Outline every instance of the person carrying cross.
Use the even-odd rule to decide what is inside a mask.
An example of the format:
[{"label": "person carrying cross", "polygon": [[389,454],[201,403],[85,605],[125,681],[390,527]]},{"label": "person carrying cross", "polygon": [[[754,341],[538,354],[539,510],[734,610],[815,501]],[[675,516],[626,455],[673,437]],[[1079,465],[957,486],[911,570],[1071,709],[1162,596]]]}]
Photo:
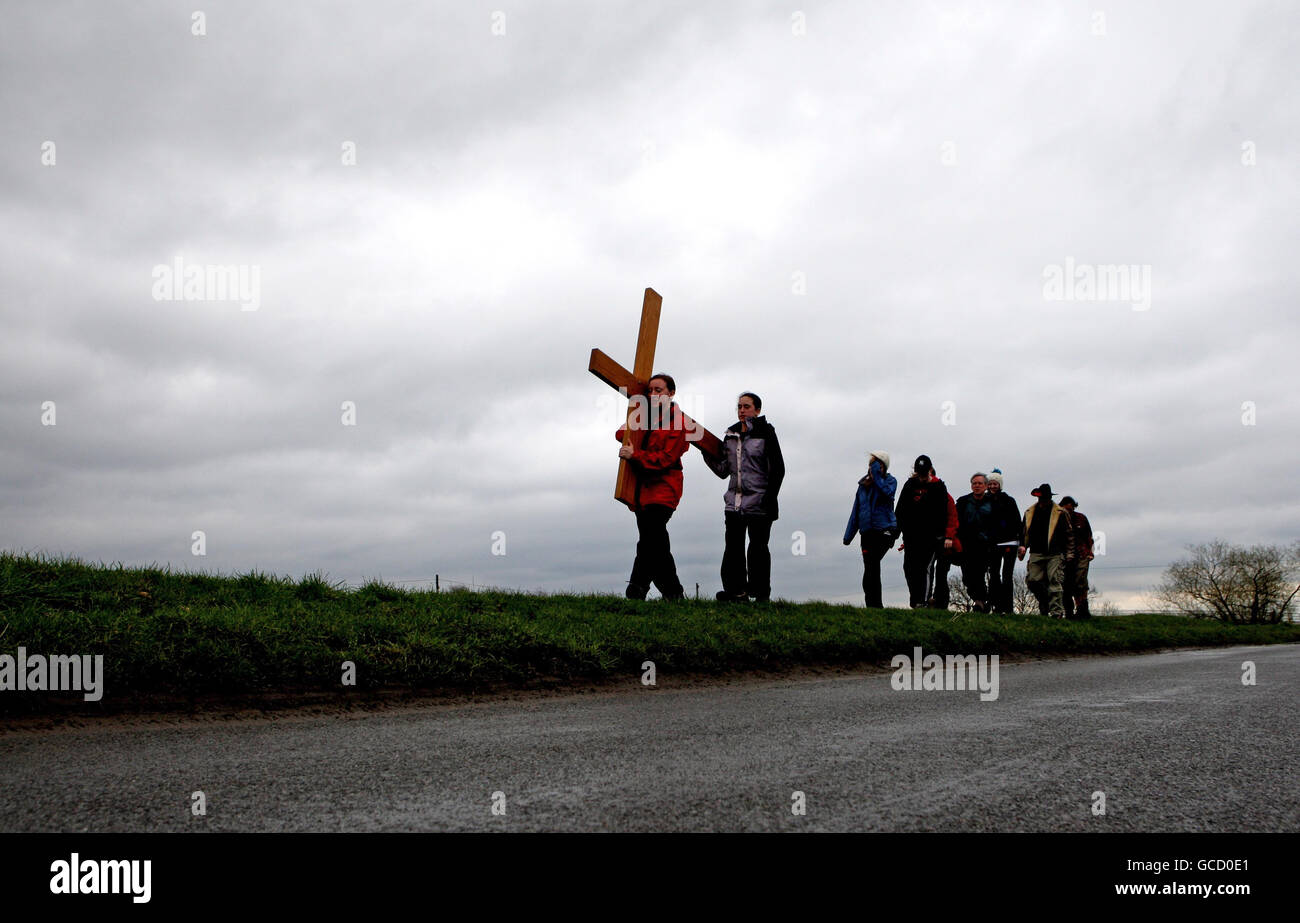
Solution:
[{"label": "person carrying cross", "polygon": [[[671,552],[667,523],[680,502],[683,487],[682,458],[689,446],[680,410],[672,399],[676,391],[673,377],[656,373],[648,382],[648,406],[641,422],[636,411],[629,417],[632,438],[619,449],[619,457],[626,459],[636,483],[634,501],[628,505],[636,515],[639,536],[633,568],[625,594],[629,599],[645,599],[652,582],[665,600],[679,600],[685,597]],[[627,433],[627,425],[616,431],[615,438],[622,443]]]}]

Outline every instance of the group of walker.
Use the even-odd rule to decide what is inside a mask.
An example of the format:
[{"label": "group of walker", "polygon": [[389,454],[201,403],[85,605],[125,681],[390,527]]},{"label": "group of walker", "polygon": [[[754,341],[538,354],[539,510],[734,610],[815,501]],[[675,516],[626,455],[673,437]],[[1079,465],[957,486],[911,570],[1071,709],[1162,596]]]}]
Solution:
[{"label": "group of walker", "polygon": [[[1054,503],[1049,483],[1031,492],[1038,500],[1022,513],[1013,499],[1002,491],[1002,472],[972,474],[971,492],[954,501],[927,455],[919,456],[895,503],[898,482],[889,472],[889,453],[870,452],[867,473],[859,480],[843,543],[848,546],[858,534],[863,558],[862,586],[867,607],[882,608],[880,562],[900,537],[911,608],[949,607],[948,571],[955,562],[961,569],[963,582],[975,611],[1011,613],[1014,605],[1013,575],[1016,560],[1028,557],[1027,582],[1044,616],[1088,618],[1088,567],[1093,555],[1091,527],[1071,496]],[[746,391],[737,400],[737,422],[727,429],[719,456],[703,456],[713,473],[730,480],[725,495],[725,541],[718,601],[765,601],[771,598],[769,537],[778,516],[778,495],[786,470],[776,432],[763,415],[761,398]],[[668,600],[684,598],[666,527],[682,496],[682,457],[690,447],[671,376],[657,373],[649,381],[648,421],[618,453],[634,467],[637,497],[630,506],[636,516],[639,536],[626,596],[644,600],[652,584]],[[625,426],[614,437],[624,443]]]},{"label": "group of walker", "polygon": [[889,453],[878,451],[869,453],[868,474],[860,479],[844,537],[846,546],[859,534],[864,566],[863,587],[866,606],[881,607],[880,561],[899,537],[911,608],[949,608],[948,571],[954,563],[960,566],[963,584],[975,612],[1013,613],[1015,561],[1028,557],[1026,580],[1042,615],[1063,618],[1088,618],[1088,570],[1094,553],[1091,527],[1073,497],[1065,496],[1058,505],[1048,482],[1030,492],[1037,500],[1023,512],[1003,488],[1002,471],[977,472],[970,477],[971,492],[954,500],[927,455],[918,456],[895,504],[897,481],[889,472]]}]

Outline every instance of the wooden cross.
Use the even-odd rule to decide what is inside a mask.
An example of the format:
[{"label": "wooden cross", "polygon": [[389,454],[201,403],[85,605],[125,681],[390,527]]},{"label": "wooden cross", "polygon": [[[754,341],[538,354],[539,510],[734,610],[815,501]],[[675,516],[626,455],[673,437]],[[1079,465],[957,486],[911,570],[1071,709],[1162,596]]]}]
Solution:
[{"label": "wooden cross", "polygon": [[[597,348],[592,348],[588,370],[610,386],[626,394],[630,398],[623,445],[630,445],[633,431],[635,400],[638,396],[647,397],[653,368],[662,297],[650,287],[645,292],[633,368],[631,373]],[[716,436],[682,413],[688,440],[707,456],[715,458],[721,456],[723,449],[721,442]],[[625,458],[620,457],[614,497],[630,507],[635,501],[636,483]],[[646,414],[639,414],[636,419],[644,419]]]}]

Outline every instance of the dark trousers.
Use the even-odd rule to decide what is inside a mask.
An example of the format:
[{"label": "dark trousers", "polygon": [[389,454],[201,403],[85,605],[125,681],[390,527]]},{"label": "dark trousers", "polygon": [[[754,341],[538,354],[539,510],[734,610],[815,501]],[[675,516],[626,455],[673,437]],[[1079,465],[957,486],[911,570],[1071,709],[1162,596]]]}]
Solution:
[{"label": "dark trousers", "polygon": [[1090,560],[1073,559],[1066,562],[1065,571],[1063,601],[1066,618],[1089,618],[1088,593],[1088,575]]},{"label": "dark trousers", "polygon": [[868,531],[861,533],[861,545],[864,570],[862,584],[866,607],[883,608],[880,564],[887,551],[892,547],[893,541],[881,531]]},{"label": "dark trousers", "polygon": [[[1016,560],[1017,548],[1008,546],[996,546],[992,552],[990,560],[990,600],[994,612],[1010,614],[1014,607],[1014,571]],[[996,589],[993,587],[996,578]]]},{"label": "dark trousers", "polygon": [[[762,600],[770,598],[771,554],[768,546],[773,520],[763,515],[748,515],[729,511],[725,513],[725,546],[721,569],[722,588],[727,595],[739,598],[746,595]],[[748,552],[745,545],[746,532],[749,538]]]},{"label": "dark trousers", "polygon": [[992,559],[991,549],[974,542],[963,542],[961,570],[963,582],[967,591],[973,602],[986,609],[990,598],[989,588],[987,580]]},{"label": "dark trousers", "polygon": [[927,587],[931,562],[935,554],[935,540],[929,537],[904,536],[903,561],[903,569],[909,592],[909,603],[914,608],[924,605],[927,599]]},{"label": "dark trousers", "polygon": [[934,553],[929,569],[929,578],[927,582],[927,591],[926,604],[941,609],[947,609],[950,601],[948,578],[951,565],[951,559],[948,553],[940,549]]},{"label": "dark trousers", "polygon": [[665,598],[683,596],[683,589],[677,575],[675,564],[670,548],[670,540],[666,526],[674,511],[670,507],[654,504],[635,512],[639,536],[636,548],[636,555],[629,583],[628,595],[644,599],[652,582]]}]

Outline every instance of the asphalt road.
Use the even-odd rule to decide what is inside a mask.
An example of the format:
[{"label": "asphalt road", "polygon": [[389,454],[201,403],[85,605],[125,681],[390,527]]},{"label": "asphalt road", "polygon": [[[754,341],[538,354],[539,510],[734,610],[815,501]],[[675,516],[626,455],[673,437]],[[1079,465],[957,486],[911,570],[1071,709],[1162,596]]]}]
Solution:
[{"label": "asphalt road", "polygon": [[[118,719],[80,728],[0,732],[0,831],[593,831],[1300,831],[1300,716],[1300,648],[1294,644],[1000,665],[998,699],[984,702],[972,691],[895,691],[888,672],[684,686],[661,674],[656,689],[629,678],[627,690],[425,706],[374,712],[227,721]],[[207,816],[191,814],[191,793],[204,791]],[[1256,663],[1257,685],[1242,685],[1242,663]],[[803,792],[806,814],[793,814],[795,792]],[[1105,815],[1094,814],[1097,791],[1105,794]],[[493,792],[506,810],[493,815]]]}]

